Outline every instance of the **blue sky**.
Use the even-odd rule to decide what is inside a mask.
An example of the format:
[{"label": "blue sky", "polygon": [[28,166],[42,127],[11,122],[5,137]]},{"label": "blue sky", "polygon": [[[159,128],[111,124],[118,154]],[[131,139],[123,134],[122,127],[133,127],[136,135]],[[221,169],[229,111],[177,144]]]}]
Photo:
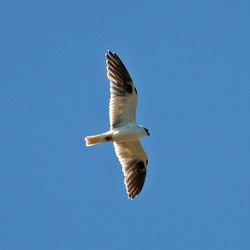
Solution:
[{"label": "blue sky", "polygon": [[[0,184],[0,249],[209,249],[250,249],[250,144],[250,116],[249,112],[250,76],[250,1],[244,1],[109,1],[25,1],[2,1],[0,5],[0,52],[0,104],[1,110],[0,136],[1,140],[0,161],[1,165]],[[108,49],[117,53],[129,70],[139,94],[137,122],[149,129],[151,136],[141,140],[149,158],[147,178],[142,193],[132,201],[127,198],[121,167],[114,152],[112,143],[87,148],[83,140],[85,136],[107,131],[109,127],[108,111],[109,97],[109,84],[106,74],[105,54]]]}]

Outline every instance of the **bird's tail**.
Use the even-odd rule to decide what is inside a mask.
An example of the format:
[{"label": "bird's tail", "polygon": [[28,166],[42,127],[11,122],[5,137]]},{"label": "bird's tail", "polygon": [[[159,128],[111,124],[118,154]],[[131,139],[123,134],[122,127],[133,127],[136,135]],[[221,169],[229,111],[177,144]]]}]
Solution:
[{"label": "bird's tail", "polygon": [[102,143],[107,142],[112,140],[112,134],[111,136],[109,132],[106,132],[106,133],[90,136],[88,136],[84,138],[86,142],[86,146],[91,146]]}]

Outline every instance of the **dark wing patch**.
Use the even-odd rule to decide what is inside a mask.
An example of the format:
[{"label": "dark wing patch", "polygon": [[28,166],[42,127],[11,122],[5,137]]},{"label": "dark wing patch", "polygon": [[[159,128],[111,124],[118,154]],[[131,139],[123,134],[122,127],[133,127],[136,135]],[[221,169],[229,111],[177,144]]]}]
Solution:
[{"label": "dark wing patch", "polygon": [[140,168],[140,172],[141,171],[145,170],[145,166],[143,162],[144,161],[140,161],[139,163],[138,161],[138,165],[137,163],[139,170]]},{"label": "dark wing patch", "polygon": [[131,84],[127,82],[127,83],[124,84],[125,90],[127,93],[131,94],[133,90]]}]

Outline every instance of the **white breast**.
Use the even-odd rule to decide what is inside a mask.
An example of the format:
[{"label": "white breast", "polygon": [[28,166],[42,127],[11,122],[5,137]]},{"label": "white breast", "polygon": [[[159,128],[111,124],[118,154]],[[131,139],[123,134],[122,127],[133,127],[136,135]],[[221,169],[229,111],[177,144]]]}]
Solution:
[{"label": "white breast", "polygon": [[147,135],[147,134],[144,128],[137,125],[138,124],[133,123],[129,123],[121,127],[114,128],[112,131],[113,131],[113,135],[112,137],[113,141],[120,142],[130,141],[139,139],[139,138]]}]

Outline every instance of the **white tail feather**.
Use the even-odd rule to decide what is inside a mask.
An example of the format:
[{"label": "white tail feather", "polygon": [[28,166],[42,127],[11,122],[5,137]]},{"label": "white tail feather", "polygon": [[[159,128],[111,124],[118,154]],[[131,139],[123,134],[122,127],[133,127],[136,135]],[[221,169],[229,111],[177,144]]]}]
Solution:
[{"label": "white tail feather", "polygon": [[88,136],[84,138],[86,142],[86,146],[91,146],[102,143],[107,142],[112,138],[109,138],[108,133],[104,133],[102,134],[90,136]]}]

